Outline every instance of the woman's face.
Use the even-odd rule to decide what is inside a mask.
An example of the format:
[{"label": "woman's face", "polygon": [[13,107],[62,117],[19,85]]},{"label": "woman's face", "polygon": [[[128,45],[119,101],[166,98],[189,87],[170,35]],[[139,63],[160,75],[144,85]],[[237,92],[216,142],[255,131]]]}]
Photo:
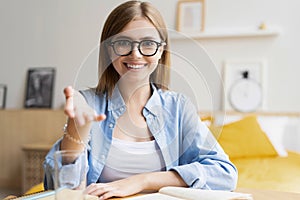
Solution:
[{"label": "woman's face", "polygon": [[[144,18],[136,18],[136,19],[128,23],[118,35],[113,36],[111,41],[115,44],[114,49],[111,45],[108,48],[113,65],[115,69],[124,80],[139,81],[148,81],[151,74],[156,68],[159,60],[163,52],[163,45],[159,46],[156,53],[151,56],[146,56],[142,54],[150,55],[149,53],[153,52],[153,46],[156,46],[155,42],[161,43],[162,42],[158,32],[154,26],[150,22]],[[138,48],[139,44],[136,42],[140,42],[144,41],[140,46],[143,52],[140,52]],[[130,54],[131,44],[134,40],[133,47]],[[127,54],[129,55],[122,56],[119,54]],[[154,43],[150,41],[155,41]]]}]

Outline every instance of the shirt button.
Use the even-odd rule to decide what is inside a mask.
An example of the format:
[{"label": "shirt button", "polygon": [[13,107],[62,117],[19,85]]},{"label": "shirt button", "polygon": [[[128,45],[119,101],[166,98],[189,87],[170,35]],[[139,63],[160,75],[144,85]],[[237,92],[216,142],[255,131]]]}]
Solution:
[{"label": "shirt button", "polygon": [[105,159],[105,155],[101,155],[101,159],[104,160]]},{"label": "shirt button", "polygon": [[121,106],[120,111],[123,112],[124,110],[123,106],[122,108]]},{"label": "shirt button", "polygon": [[111,123],[109,125],[110,128],[113,128],[114,125]]}]

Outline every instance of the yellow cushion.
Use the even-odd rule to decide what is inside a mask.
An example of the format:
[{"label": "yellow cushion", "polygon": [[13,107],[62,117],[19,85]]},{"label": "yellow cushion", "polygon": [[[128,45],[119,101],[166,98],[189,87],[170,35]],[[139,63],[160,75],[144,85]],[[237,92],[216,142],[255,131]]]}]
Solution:
[{"label": "yellow cushion", "polygon": [[43,183],[40,183],[32,187],[25,193],[26,195],[35,193],[44,191],[44,187]]},{"label": "yellow cushion", "polygon": [[211,127],[212,131],[217,138],[220,144],[223,148],[225,152],[229,155],[230,158],[253,157],[276,156],[278,155],[275,149],[268,138],[266,134],[263,132],[258,123],[255,115],[251,115],[243,118],[244,119],[227,124],[222,127]]}]

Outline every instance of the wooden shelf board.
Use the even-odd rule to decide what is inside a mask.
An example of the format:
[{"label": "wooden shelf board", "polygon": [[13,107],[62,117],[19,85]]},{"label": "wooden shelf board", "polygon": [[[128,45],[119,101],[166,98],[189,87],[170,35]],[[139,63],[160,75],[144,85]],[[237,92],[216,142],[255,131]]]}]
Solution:
[{"label": "wooden shelf board", "polygon": [[184,33],[186,32],[178,33],[171,33],[170,36],[171,40],[181,40],[189,38],[194,39],[216,39],[221,38],[219,39],[226,38],[232,38],[253,37],[271,36],[275,36],[279,35],[280,31],[276,29],[257,30],[253,29],[229,29],[227,30],[209,30],[199,33]]}]

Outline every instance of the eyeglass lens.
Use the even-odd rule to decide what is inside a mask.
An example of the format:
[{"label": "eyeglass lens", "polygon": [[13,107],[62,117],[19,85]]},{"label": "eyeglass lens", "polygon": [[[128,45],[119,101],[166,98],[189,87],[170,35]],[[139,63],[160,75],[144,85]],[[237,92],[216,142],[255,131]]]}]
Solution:
[{"label": "eyeglass lens", "polygon": [[113,46],[113,49],[116,54],[120,56],[125,56],[130,55],[134,47],[134,43],[138,43],[137,47],[140,53],[145,56],[151,56],[155,55],[158,49],[158,47],[162,45],[163,44],[152,40],[144,40],[139,42],[135,41],[123,40],[118,40],[111,43],[111,46]]}]

